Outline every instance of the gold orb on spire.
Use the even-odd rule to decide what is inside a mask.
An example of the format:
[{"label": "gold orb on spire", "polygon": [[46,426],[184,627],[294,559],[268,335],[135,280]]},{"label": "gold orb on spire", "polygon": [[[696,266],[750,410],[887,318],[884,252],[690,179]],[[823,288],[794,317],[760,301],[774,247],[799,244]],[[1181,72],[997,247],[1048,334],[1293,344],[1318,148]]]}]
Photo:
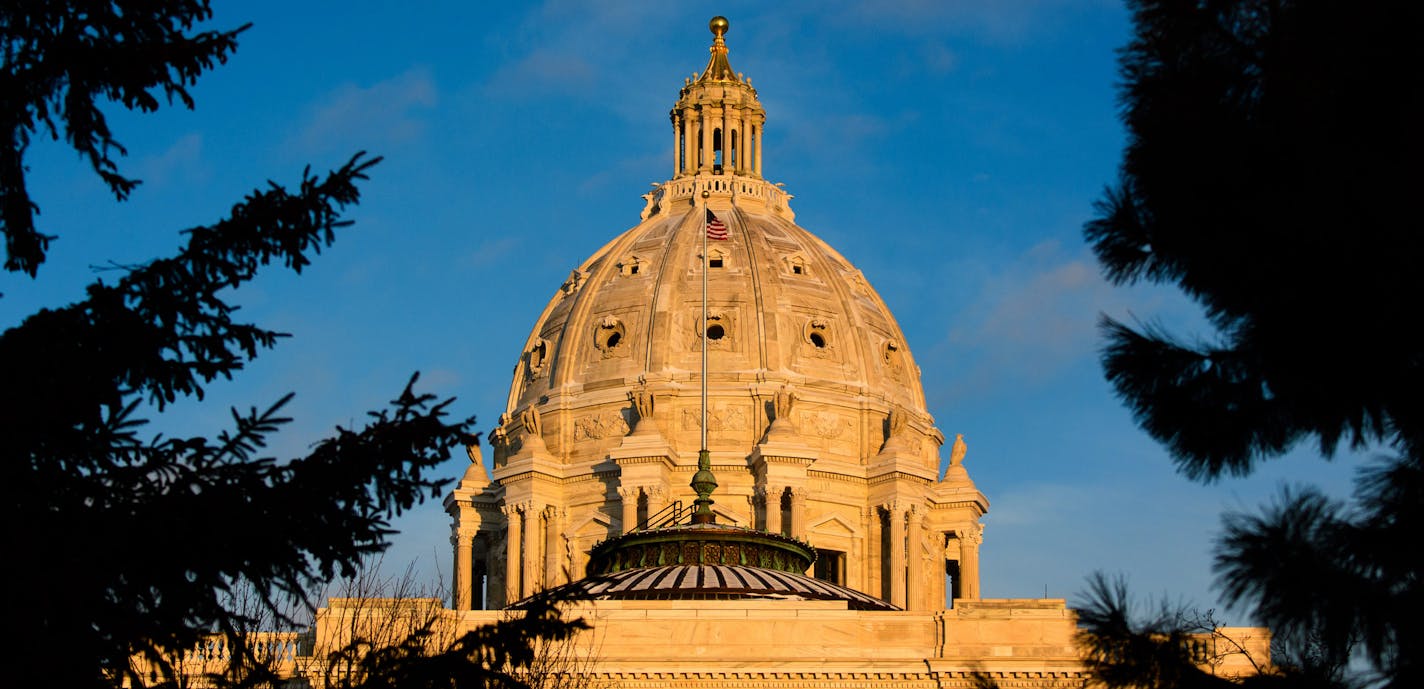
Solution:
[{"label": "gold orb on spire", "polygon": [[715,36],[720,37],[724,36],[728,31],[730,25],[728,19],[722,16],[714,16],[709,22],[709,29]]}]

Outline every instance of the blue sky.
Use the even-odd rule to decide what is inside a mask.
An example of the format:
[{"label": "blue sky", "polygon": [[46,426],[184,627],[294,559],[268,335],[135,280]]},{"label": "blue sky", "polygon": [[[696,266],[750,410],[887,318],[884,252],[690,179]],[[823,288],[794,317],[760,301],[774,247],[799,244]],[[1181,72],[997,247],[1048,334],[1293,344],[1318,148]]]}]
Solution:
[{"label": "blue sky", "polygon": [[[31,185],[44,231],[60,236],[38,280],[0,275],[0,324],[10,326],[38,307],[73,301],[102,265],[140,262],[173,251],[181,229],[216,220],[246,192],[270,179],[293,184],[306,164],[329,170],[360,149],[383,156],[344,235],[300,278],[274,271],[232,295],[248,319],[295,335],[254,362],[238,381],[213,386],[206,402],[184,401],[152,425],[156,432],[213,433],[228,421],[228,406],[263,406],[294,390],[293,423],[271,446],[278,456],[296,456],[336,424],[351,424],[396,394],[412,371],[421,370],[425,389],[459,399],[454,408],[488,430],[501,412],[519,349],[540,310],[569,271],[611,237],[637,223],[643,191],[668,177],[672,165],[668,113],[683,79],[705,65],[710,16],[727,15],[731,65],[753,79],[767,111],[764,173],[795,195],[796,218],[862,269],[898,318],[920,365],[931,412],[946,435],[965,434],[970,474],[991,500],[982,559],[985,596],[1073,598],[1093,569],[1125,573],[1141,594],[1165,592],[1212,608],[1210,551],[1222,510],[1254,507],[1285,481],[1311,481],[1343,492],[1354,463],[1320,461],[1308,447],[1252,476],[1201,487],[1176,475],[1164,453],[1134,426],[1098,371],[1095,323],[1098,313],[1159,322],[1206,337],[1193,306],[1168,288],[1116,289],[1104,283],[1080,236],[1093,202],[1114,176],[1123,136],[1115,108],[1115,49],[1128,38],[1127,12],[1116,2],[764,3],[420,3],[413,9],[372,2],[230,2],[217,8],[216,27],[253,22],[232,61],[203,77],[194,91],[199,106],[140,116],[114,110],[112,125],[130,153],[121,167],[146,181],[129,202],[118,205],[63,145],[42,142],[30,154]],[[435,499],[402,517],[388,563],[418,558],[424,572],[449,571],[448,520]],[[447,463],[451,478],[467,463],[462,455]]]}]

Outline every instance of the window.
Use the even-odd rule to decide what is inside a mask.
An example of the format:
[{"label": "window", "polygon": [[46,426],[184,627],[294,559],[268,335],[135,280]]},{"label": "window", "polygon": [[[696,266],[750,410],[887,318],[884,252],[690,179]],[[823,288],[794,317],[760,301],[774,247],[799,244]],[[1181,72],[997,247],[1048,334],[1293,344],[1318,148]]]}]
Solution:
[{"label": "window", "polygon": [[813,575],[816,579],[843,586],[846,585],[845,578],[845,552],[816,548],[816,554],[817,558],[813,567]]},{"label": "window", "polygon": [[601,352],[601,356],[606,359],[611,357],[625,355],[625,351],[620,348],[622,340],[626,335],[626,326],[617,318],[610,315],[603,318],[595,329],[594,338],[594,347]]}]

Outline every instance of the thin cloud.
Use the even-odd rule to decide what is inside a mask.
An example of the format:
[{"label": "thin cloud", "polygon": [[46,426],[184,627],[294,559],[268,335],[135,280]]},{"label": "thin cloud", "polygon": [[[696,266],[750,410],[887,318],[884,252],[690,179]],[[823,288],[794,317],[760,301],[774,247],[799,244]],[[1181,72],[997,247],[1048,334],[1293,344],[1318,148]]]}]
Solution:
[{"label": "thin cloud", "polygon": [[410,142],[423,136],[426,128],[424,114],[438,103],[438,89],[425,68],[415,68],[397,76],[368,86],[348,84],[323,97],[307,117],[292,143],[306,152],[325,152],[339,148],[342,152],[352,147],[374,148]]},{"label": "thin cloud", "polygon": [[879,31],[897,31],[909,35],[951,34],[972,35],[987,42],[1014,44],[1021,43],[1037,33],[1052,28],[1057,15],[1082,4],[1080,0],[1012,0],[989,2],[978,0],[898,0],[894,2],[867,1],[850,5],[839,17],[839,21]]},{"label": "thin cloud", "polygon": [[496,72],[491,78],[487,87],[492,95],[511,97],[522,95],[567,94],[595,91],[598,71],[583,55],[569,53],[566,47],[535,50]]},{"label": "thin cloud", "polygon": [[1100,338],[1096,325],[1101,312],[1121,317],[1132,312],[1158,313],[1172,297],[1162,289],[1127,289],[1111,286],[1101,277],[1095,261],[1085,249],[1069,253],[1056,241],[1044,241],[1001,270],[983,276],[969,303],[974,304],[950,327],[930,355],[947,361],[938,365],[964,376],[950,387],[958,397],[971,397],[991,390],[1045,384],[1072,367],[1097,358]]},{"label": "thin cloud", "polygon": [[479,268],[494,265],[517,248],[521,242],[517,237],[503,236],[493,239],[484,241],[461,261],[465,266]]},{"label": "thin cloud", "polygon": [[151,187],[163,187],[174,181],[203,182],[211,175],[211,169],[203,158],[203,136],[197,133],[189,133],[181,137],[160,154],[142,159],[136,166],[136,175]]}]

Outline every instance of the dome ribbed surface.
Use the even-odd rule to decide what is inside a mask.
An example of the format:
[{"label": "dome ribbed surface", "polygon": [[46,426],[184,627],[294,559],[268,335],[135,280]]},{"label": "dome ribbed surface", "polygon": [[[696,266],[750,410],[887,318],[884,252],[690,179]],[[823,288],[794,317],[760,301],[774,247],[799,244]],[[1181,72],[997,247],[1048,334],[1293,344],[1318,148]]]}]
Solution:
[{"label": "dome ribbed surface", "polygon": [[899,609],[884,601],[850,589],[806,576],[749,566],[703,565],[669,565],[628,570],[606,575],[593,576],[551,590],[543,594],[557,598],[604,600],[744,600],[748,599],[845,601],[850,609],[891,611]]}]

